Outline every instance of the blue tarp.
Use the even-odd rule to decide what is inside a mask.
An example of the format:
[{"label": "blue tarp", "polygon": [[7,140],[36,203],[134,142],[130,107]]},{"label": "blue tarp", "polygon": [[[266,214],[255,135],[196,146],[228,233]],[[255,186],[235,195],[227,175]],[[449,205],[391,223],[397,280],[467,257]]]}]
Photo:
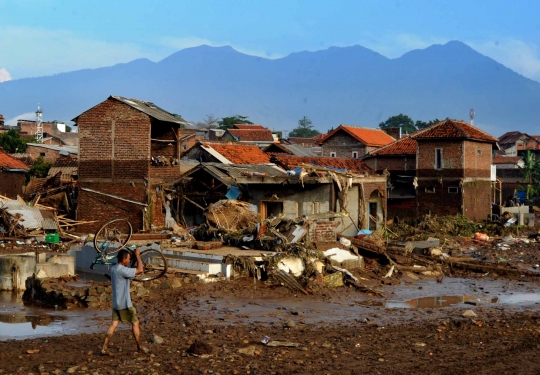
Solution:
[{"label": "blue tarp", "polygon": [[239,188],[235,186],[231,186],[226,195],[227,199],[231,200],[235,200],[239,197],[240,193],[240,189]]}]

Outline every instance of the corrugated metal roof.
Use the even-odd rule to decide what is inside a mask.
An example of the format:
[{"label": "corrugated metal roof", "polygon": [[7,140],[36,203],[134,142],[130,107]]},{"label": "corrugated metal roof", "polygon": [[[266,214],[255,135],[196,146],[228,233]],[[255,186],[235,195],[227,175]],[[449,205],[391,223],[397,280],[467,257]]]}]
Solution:
[{"label": "corrugated metal roof", "polygon": [[201,163],[200,165],[188,173],[182,176],[182,177],[175,185],[179,183],[183,178],[188,177],[193,173],[201,169],[206,170],[228,186],[236,185],[235,179],[239,177],[259,177],[262,175],[276,177],[287,177],[287,172],[273,164],[266,164],[244,165],[234,164],[212,163]]},{"label": "corrugated metal roof", "polygon": [[109,97],[122,102],[146,114],[151,117],[161,121],[174,123],[186,126],[187,122],[179,120],[179,119],[170,113],[157,106],[153,103],[130,98],[126,98],[119,96],[111,96]]},{"label": "corrugated metal roof", "polygon": [[20,220],[19,223],[26,229],[37,229],[42,228],[43,224],[43,219],[42,215],[40,211],[37,207],[22,205],[16,200],[6,200],[0,199],[0,208],[5,208],[10,215],[15,216],[16,214],[20,214],[24,220]]},{"label": "corrugated metal roof", "polygon": [[68,153],[77,155],[78,153],[78,146],[64,146],[52,145],[33,143],[28,143],[27,146],[40,147],[53,150],[60,152],[61,151],[67,151]]}]

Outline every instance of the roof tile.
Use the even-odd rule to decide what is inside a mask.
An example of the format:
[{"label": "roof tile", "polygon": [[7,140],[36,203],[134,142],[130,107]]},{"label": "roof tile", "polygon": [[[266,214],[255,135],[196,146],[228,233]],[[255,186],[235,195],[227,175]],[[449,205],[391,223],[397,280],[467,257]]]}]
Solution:
[{"label": "roof tile", "polygon": [[293,169],[302,164],[310,164],[322,167],[327,167],[343,169],[357,173],[363,173],[365,172],[370,173],[374,172],[370,168],[359,159],[337,158],[311,157],[276,155],[272,156],[271,160],[287,169]]},{"label": "roof tile", "polygon": [[269,129],[228,129],[227,131],[236,138],[242,141],[274,141],[272,133]]},{"label": "roof tile", "polygon": [[417,139],[439,139],[443,138],[464,139],[485,141],[493,143],[497,142],[496,138],[463,121],[450,119],[447,119],[418,131],[411,135],[412,138]]},{"label": "roof tile", "polygon": [[323,143],[338,132],[344,131],[357,140],[367,146],[379,146],[379,147],[387,145],[395,141],[395,139],[380,129],[370,128],[364,128],[356,127],[345,125],[341,125],[335,129],[331,132],[325,137],[319,141],[319,145]]},{"label": "roof tile", "polygon": [[417,144],[416,140],[409,137],[407,137],[396,141],[388,145],[383,147],[376,150],[369,155],[373,156],[383,156],[406,155],[416,155]]},{"label": "roof tile", "polygon": [[205,142],[200,145],[206,147],[208,147],[213,149],[234,164],[261,164],[270,163],[270,159],[268,155],[263,152],[259,147],[255,145],[235,143],[222,143],[214,142],[216,143]]},{"label": "roof tile", "polygon": [[260,129],[258,130],[264,129],[269,130],[261,125],[255,124],[234,124],[234,128],[239,129],[252,129],[250,130],[256,129]]},{"label": "roof tile", "polygon": [[29,169],[27,165],[20,160],[15,158],[3,151],[0,151],[0,168],[5,169],[20,169],[27,170]]}]

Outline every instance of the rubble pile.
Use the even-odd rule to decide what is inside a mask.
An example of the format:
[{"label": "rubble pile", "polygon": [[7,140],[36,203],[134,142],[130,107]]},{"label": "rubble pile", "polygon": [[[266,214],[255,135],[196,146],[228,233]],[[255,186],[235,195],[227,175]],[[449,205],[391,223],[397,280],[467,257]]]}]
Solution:
[{"label": "rubble pile", "polygon": [[235,200],[221,200],[208,206],[204,214],[208,225],[211,228],[221,228],[227,231],[234,231],[254,225],[259,221],[258,216],[256,212],[251,211],[248,209],[249,205],[248,203]]}]

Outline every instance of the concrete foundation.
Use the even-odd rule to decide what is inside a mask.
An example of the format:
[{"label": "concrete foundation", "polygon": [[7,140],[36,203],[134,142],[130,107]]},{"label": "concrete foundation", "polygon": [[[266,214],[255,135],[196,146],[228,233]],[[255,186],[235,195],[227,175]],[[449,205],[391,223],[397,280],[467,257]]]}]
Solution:
[{"label": "concrete foundation", "polygon": [[27,278],[32,276],[35,270],[36,262],[35,255],[4,255],[0,257],[0,290],[25,290],[25,282]]}]

